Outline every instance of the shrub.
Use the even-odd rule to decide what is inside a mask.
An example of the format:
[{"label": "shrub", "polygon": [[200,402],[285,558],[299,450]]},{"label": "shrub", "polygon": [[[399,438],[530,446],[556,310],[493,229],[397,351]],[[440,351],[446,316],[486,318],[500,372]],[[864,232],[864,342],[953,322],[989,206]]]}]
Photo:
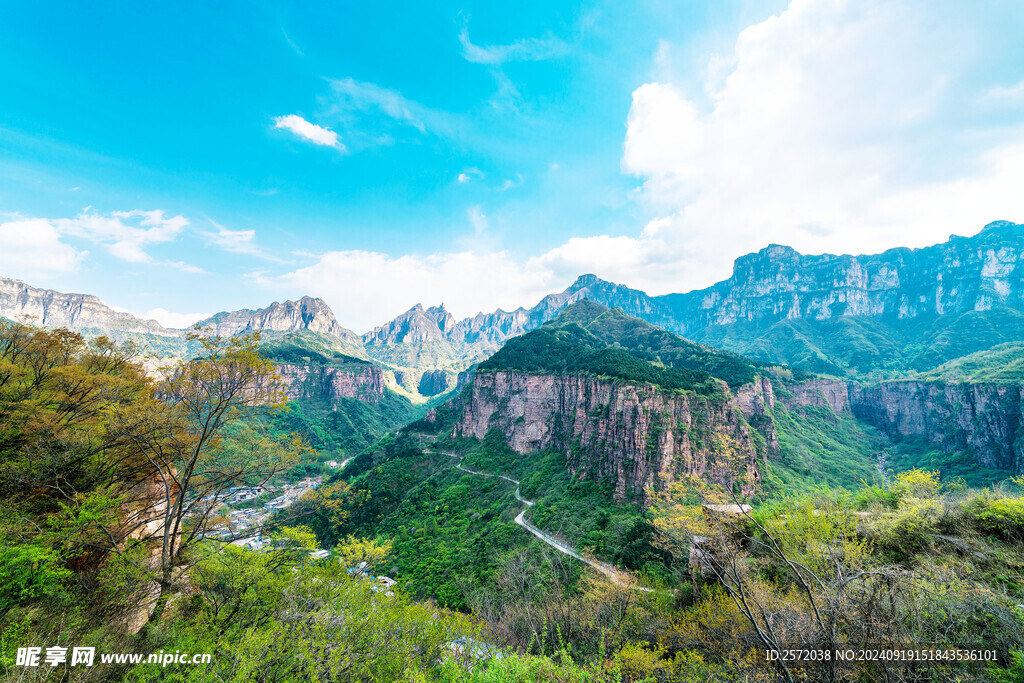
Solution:
[{"label": "shrub", "polygon": [[1024,499],[1016,498],[1002,498],[994,499],[979,497],[971,501],[966,507],[965,511],[969,519],[973,521],[974,525],[983,532],[1009,541],[1024,542]]},{"label": "shrub", "polygon": [[880,545],[902,556],[909,556],[932,545],[932,537],[937,531],[941,510],[937,501],[913,499],[902,503],[898,511],[878,517],[870,525]]},{"label": "shrub", "polygon": [[882,486],[873,484],[868,484],[864,482],[860,490],[853,495],[853,504],[856,509],[861,510],[868,510],[877,505],[889,508],[893,508],[897,507],[899,500],[895,492]]},{"label": "shrub", "polygon": [[916,468],[908,471],[899,473],[891,487],[892,491],[900,501],[906,498],[929,498],[937,495],[941,487],[938,470],[927,471]]}]

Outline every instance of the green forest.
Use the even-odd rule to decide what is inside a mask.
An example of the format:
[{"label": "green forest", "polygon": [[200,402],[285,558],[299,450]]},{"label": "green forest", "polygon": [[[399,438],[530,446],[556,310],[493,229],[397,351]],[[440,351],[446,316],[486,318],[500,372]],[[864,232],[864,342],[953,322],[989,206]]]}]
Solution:
[{"label": "green forest", "polygon": [[[614,482],[570,476],[565,453],[553,448],[522,454],[512,450],[497,427],[480,440],[452,436],[462,396],[422,416],[404,403],[288,401],[277,379],[275,360],[360,368],[365,361],[299,349],[266,348],[257,336],[192,338],[202,353],[165,378],[150,378],[137,363],[133,346],[4,322],[0,335],[0,665],[11,680],[154,681],[593,681],[905,680],[1024,681],[1024,480],[1007,472],[971,473],[969,464],[914,440],[896,441],[826,407],[787,408],[782,401],[793,376],[663,336],[607,310],[572,308],[566,318],[508,345],[489,369],[591,374],[615,381],[648,382],[669,393],[723,387],[711,369],[772,373],[781,398],[771,413],[780,449],[767,460],[752,509],[732,510],[734,491],[684,478],[648,496],[616,497]],[[348,464],[262,524],[259,552],[207,532],[222,527],[232,491],[306,474],[301,465],[344,455]],[[808,668],[765,658],[794,644],[817,649],[939,647],[983,652],[978,661],[876,661]],[[101,661],[91,667],[18,665],[19,648],[92,647],[99,653],[209,653],[210,664],[161,666]],[[582,562],[537,539],[515,520],[519,514],[588,559]],[[576,353],[566,362],[551,347]]]},{"label": "green forest", "polygon": [[558,317],[536,330],[510,340],[495,354],[478,366],[480,371],[512,370],[535,373],[586,374],[611,377],[630,382],[649,383],[668,390],[693,391],[707,395],[721,394],[720,379],[733,388],[753,381],[759,365],[740,356],[695,344],[640,320],[626,315],[620,309],[608,309],[596,303],[582,300],[565,309]]}]

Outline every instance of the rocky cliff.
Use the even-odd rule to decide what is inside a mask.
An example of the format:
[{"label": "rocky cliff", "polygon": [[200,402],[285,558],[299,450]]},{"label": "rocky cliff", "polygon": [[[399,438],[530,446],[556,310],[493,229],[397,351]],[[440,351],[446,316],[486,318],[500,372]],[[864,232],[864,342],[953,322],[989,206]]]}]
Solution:
[{"label": "rocky cliff", "polygon": [[790,408],[809,405],[819,407],[827,406],[837,415],[846,412],[850,412],[850,385],[847,381],[823,378],[791,384],[786,387],[786,395],[781,399],[785,405]]},{"label": "rocky cliff", "polygon": [[[442,345],[445,352],[428,354],[437,365],[456,373],[491,353],[508,339],[529,331],[554,318],[565,307],[584,298],[614,308],[658,326],[706,343],[775,362],[792,363],[817,371],[841,374],[848,368],[867,371],[880,363],[892,369],[925,369],[955,357],[1003,342],[1023,339],[1024,298],[1024,226],[1002,221],[989,224],[972,237],[951,236],[947,242],[920,249],[899,248],[872,255],[804,255],[787,246],[773,245],[736,259],[732,277],[707,288],[684,293],[655,296],[585,274],[562,292],[546,296],[532,308],[483,314],[457,321],[442,306],[428,309],[418,306],[363,337],[370,356],[394,365],[398,356],[426,357],[417,350],[426,345]],[[805,327],[779,329],[763,339],[759,336],[774,325],[799,324]],[[964,340],[964,331],[985,330],[977,339]],[[919,326],[908,336],[906,329],[910,323]],[[397,364],[415,370],[411,362]]]},{"label": "rocky cliff", "polygon": [[438,395],[443,393],[451,387],[452,381],[451,375],[443,370],[438,369],[425,371],[421,376],[418,383],[418,390],[420,395],[429,397]]},{"label": "rocky cliff", "polygon": [[953,312],[984,311],[1003,304],[1020,310],[1024,301],[1024,226],[1003,221],[989,224],[973,237],[951,236],[947,242],[920,249],[896,248],[876,255],[804,255],[787,246],[772,245],[736,260],[732,277],[706,289],[654,298],[675,322],[676,330],[686,334],[709,326],[745,322],[767,322],[797,318],[826,319],[841,316],[887,317],[904,320]]},{"label": "rocky cliff", "polygon": [[266,308],[255,310],[244,309],[230,312],[221,312],[196,324],[221,336],[228,336],[251,331],[297,332],[306,330],[325,334],[350,343],[360,343],[358,335],[343,327],[338,323],[331,309],[323,300],[306,296],[297,301],[274,302]]},{"label": "rocky cliff", "polygon": [[667,392],[650,385],[637,385],[592,376],[538,375],[514,372],[476,372],[455,431],[457,435],[483,438],[490,428],[500,429],[512,449],[519,453],[551,448],[566,452],[568,471],[577,476],[612,482],[619,500],[635,495],[645,496],[648,488],[658,489],[689,475],[731,486],[738,481],[746,494],[750,492],[760,476],[759,466],[774,439],[768,421],[769,443],[752,428],[743,414],[744,409],[759,416],[772,400],[769,385],[750,389],[742,407],[726,390],[725,398],[705,397],[689,392]]},{"label": "rocky cliff", "polygon": [[278,366],[288,399],[312,398],[322,400],[332,404],[340,398],[353,398],[373,403],[380,401],[384,394],[385,388],[384,370],[376,366],[368,365],[351,368],[334,368],[318,365],[299,365],[283,364]]},{"label": "rocky cliff", "polygon": [[443,340],[450,337],[450,331],[455,325],[455,320],[443,306],[424,309],[420,303],[384,325],[376,328],[362,337],[364,344],[369,346],[402,343],[418,343]]},{"label": "rocky cliff", "polygon": [[818,321],[847,315],[901,320],[959,312],[988,310],[1000,306],[1024,309],[1024,225],[997,220],[970,237],[952,236],[946,242],[919,249],[896,248],[874,255],[804,255],[787,246],[773,245],[736,259],[732,277],[707,288],[684,293],[654,296],[584,274],[562,293],[548,296],[526,314],[529,319],[549,319],[567,304],[582,298],[623,309],[626,313],[678,333],[690,334],[708,327],[745,323],[769,324],[781,320],[806,318]]},{"label": "rocky cliff", "polygon": [[954,383],[911,381],[885,381],[863,386],[838,380],[820,379],[787,386],[787,395],[782,400],[790,407],[803,405],[828,406],[837,414],[847,412],[891,437],[921,437],[945,452],[967,453],[979,466],[1024,472],[1024,386],[1013,383]]},{"label": "rocky cliff", "polygon": [[71,329],[97,329],[106,331],[148,334],[170,337],[179,336],[179,332],[166,329],[154,320],[142,320],[130,314],[113,310],[95,296],[89,295],[57,292],[53,290],[36,288],[14,279],[0,278],[0,317],[17,320],[27,315],[37,324],[49,327],[65,327]]},{"label": "rocky cliff", "polygon": [[892,381],[865,387],[852,387],[850,399],[853,414],[891,436],[921,436],[947,452],[969,453],[981,466],[1023,472],[1024,465],[1024,386],[1003,384],[945,384],[911,381]]}]

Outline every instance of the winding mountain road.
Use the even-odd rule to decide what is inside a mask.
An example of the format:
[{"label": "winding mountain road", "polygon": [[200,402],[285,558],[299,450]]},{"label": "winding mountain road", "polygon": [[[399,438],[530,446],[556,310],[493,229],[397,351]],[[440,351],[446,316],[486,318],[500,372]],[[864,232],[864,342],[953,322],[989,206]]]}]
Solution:
[{"label": "winding mountain road", "polygon": [[520,481],[498,474],[493,474],[472,470],[462,465],[463,456],[459,456],[454,454],[430,451],[423,452],[436,455],[443,455],[456,459],[455,469],[478,476],[502,479],[516,485],[514,495],[516,500],[524,504],[523,508],[515,518],[515,523],[527,530],[539,539],[557,550],[586,564],[603,574],[616,585],[625,587],[644,592],[653,592],[653,589],[636,586],[629,575],[618,570],[609,564],[587,558],[578,553],[568,545],[552,537],[525,519],[525,514],[536,502],[522,498],[520,490]]}]

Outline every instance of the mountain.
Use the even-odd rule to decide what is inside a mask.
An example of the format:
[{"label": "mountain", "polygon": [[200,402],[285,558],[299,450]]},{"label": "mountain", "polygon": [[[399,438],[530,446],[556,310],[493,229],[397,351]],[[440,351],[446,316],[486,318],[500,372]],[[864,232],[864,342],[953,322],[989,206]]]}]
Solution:
[{"label": "mountain", "polygon": [[268,307],[256,310],[245,309],[229,312],[222,312],[196,323],[197,326],[207,329],[220,336],[228,336],[253,331],[294,332],[307,330],[334,337],[349,344],[359,344],[360,340],[359,336],[338,324],[333,312],[322,299],[305,296],[297,301],[274,302]]},{"label": "mountain", "polygon": [[564,307],[583,299],[595,301],[697,341],[770,362],[828,374],[858,376],[867,373],[894,376],[910,370],[923,371],[950,360],[1003,343],[1024,340],[1024,226],[998,220],[971,237],[951,236],[947,242],[919,249],[896,248],[874,255],[804,255],[787,246],[773,245],[736,259],[732,276],[710,287],[685,293],[654,296],[585,274],[562,292],[546,296],[532,308],[481,314],[455,322],[446,309],[417,307],[363,337],[368,355],[397,368],[412,391],[425,371],[447,374],[448,383],[429,382],[432,390],[457,384],[458,375],[495,351],[506,340],[536,328],[555,317]]},{"label": "mountain", "polygon": [[481,313],[458,321],[442,306],[424,309],[421,303],[396,318],[364,335],[363,342],[368,356],[394,368],[401,383],[411,391],[428,397],[461,386],[459,377],[476,364],[490,356],[507,340],[534,329],[552,319],[569,304],[588,298],[613,306],[643,311],[643,293],[599,280],[594,275],[583,276],[561,293],[548,295],[532,308],[519,308],[510,312],[499,309],[491,313]]},{"label": "mountain", "polygon": [[[330,308],[321,300],[305,297],[297,301],[276,302],[263,309],[219,313],[198,324],[223,337],[257,330],[261,331],[263,352],[278,363],[285,389],[293,409],[279,418],[283,428],[304,433],[324,457],[343,457],[370,445],[386,433],[418,417],[421,411],[394,390],[394,374],[367,359],[359,337],[338,324]],[[168,358],[188,358],[201,350],[187,339],[184,330],[166,329],[158,323],[111,309],[96,297],[35,288],[16,280],[0,278],[0,317],[17,320],[27,316],[36,324],[49,327],[65,327],[92,336],[103,334],[120,341],[136,342],[144,352]]]},{"label": "mountain", "polygon": [[[606,482],[620,499],[647,495],[683,478],[695,476],[728,487],[736,485],[762,491],[822,481],[851,486],[878,473],[873,463],[882,453],[901,468],[936,467],[949,476],[963,476],[973,484],[984,485],[1024,471],[1024,353],[1022,344],[1005,345],[914,378],[861,380],[811,377],[687,340],[622,312],[583,299],[564,308],[554,320],[509,342],[478,367],[468,389],[454,401],[454,435],[484,440],[495,430],[507,446],[520,455],[552,449],[563,454],[571,475]],[[983,374],[985,382],[969,382],[966,373]],[[737,471],[746,475],[747,485],[734,478]],[[721,459],[724,453],[736,460],[726,466]]]},{"label": "mountain", "polygon": [[[223,335],[261,329],[267,337],[303,331],[320,351],[325,345],[350,356],[374,360],[390,371],[396,385],[418,402],[460,387],[473,367],[490,356],[509,339],[540,327],[569,305],[586,298],[700,342],[758,359],[814,372],[853,377],[867,375],[898,376],[909,371],[923,371],[965,355],[1024,338],[1024,226],[998,220],[971,237],[951,236],[947,242],[919,249],[896,248],[875,255],[805,255],[776,244],[736,259],[732,276],[705,289],[655,296],[585,274],[562,292],[546,296],[533,307],[482,313],[458,321],[444,306],[416,306],[361,337],[341,326],[325,302],[309,297],[256,309],[219,313],[200,323]],[[119,339],[132,337],[173,355],[188,354],[176,339],[181,333],[111,310],[94,297],[38,290],[13,280],[1,280],[0,315],[11,317],[30,312],[44,323],[111,333]]]},{"label": "mountain", "polygon": [[117,311],[104,304],[97,296],[82,294],[62,293],[51,290],[32,287],[19,280],[0,277],[0,317],[16,320],[27,317],[37,324],[49,327],[60,327],[83,330],[95,330],[139,334],[149,334],[166,337],[177,337],[179,332],[167,329],[154,320],[142,320],[128,313]]},{"label": "mountain", "polygon": [[[553,320],[510,340],[480,365],[459,395],[355,458],[343,475],[357,504],[341,502],[344,520],[331,534],[381,533],[394,540],[394,567],[419,593],[453,607],[465,607],[457,578],[469,574],[488,581],[492,555],[529,544],[531,537],[515,527],[526,516],[533,527],[605,562],[657,576],[672,562],[658,551],[646,513],[660,492],[673,488],[684,499],[712,487],[762,501],[824,486],[852,489],[888,476],[887,466],[902,471],[917,466],[940,469],[944,480],[963,476],[969,485],[985,486],[1004,481],[1023,465],[1015,451],[1022,422],[1020,388],[945,387],[931,380],[863,383],[805,375],[690,341],[616,309],[582,298],[564,307]],[[509,480],[518,484],[517,493],[534,504],[518,506]]]},{"label": "mountain", "polygon": [[330,527],[312,522],[328,536],[379,534],[392,539],[395,573],[418,593],[450,607],[466,607],[468,596],[459,588],[468,576],[485,583],[493,578],[494,556],[531,547],[533,536],[517,527],[526,522],[601,560],[666,578],[671,555],[655,546],[655,531],[646,515],[653,493],[676,483],[706,482],[753,494],[776,442],[770,417],[771,383],[760,380],[760,366],[734,354],[700,346],[624,313],[583,299],[564,308],[556,319],[511,340],[482,364],[461,394],[356,457],[341,475],[347,483],[346,498],[337,504],[339,522]]},{"label": "mountain", "polygon": [[676,322],[679,332],[689,334],[705,328],[746,322],[771,323],[799,318],[826,320],[846,315],[906,321],[953,313],[990,310],[1003,305],[1019,310],[1024,302],[1022,258],[1024,254],[1024,226],[1003,221],[988,224],[974,237],[951,236],[947,242],[920,249],[895,248],[879,254],[862,256],[803,255],[786,246],[772,245],[736,260],[732,277],[709,288],[684,294],[670,294],[656,299]]},{"label": "mountain", "polygon": [[[423,411],[403,396],[394,391],[387,371],[375,363],[343,354],[335,349],[330,338],[320,333],[303,332],[280,334],[261,345],[262,352],[276,363],[290,404],[289,410],[276,415],[273,419],[281,431],[302,433],[323,459],[335,458],[340,460],[357,453],[392,431],[419,417]],[[310,349],[321,342],[320,351]]]},{"label": "mountain", "polygon": [[910,370],[925,370],[952,359],[1002,343],[1024,339],[1024,226],[999,220],[988,225],[972,237],[951,236],[947,242],[919,249],[898,248],[870,256],[803,255],[788,247],[773,245],[736,259],[733,276],[710,287],[683,294],[653,296],[586,275],[547,305],[582,297],[608,305],[698,341],[771,362],[783,363],[817,372],[847,375],[869,372],[896,374]]},{"label": "mountain", "polygon": [[[607,480],[619,499],[646,496],[648,491],[659,490],[682,477],[698,476],[730,488],[735,484],[750,494],[776,434],[765,419],[767,404],[753,395],[765,392],[757,365],[737,355],[697,345],[622,312],[585,300],[568,305],[553,321],[506,343],[501,350],[477,368],[454,433],[483,440],[491,429],[498,429],[515,453],[552,449],[565,453],[571,475]],[[719,445],[722,438],[730,441],[735,462],[721,455]],[[747,419],[765,428],[760,434]],[[741,483],[737,471],[746,475]]]},{"label": "mountain", "polygon": [[458,322],[443,306],[424,309],[420,303],[386,324],[376,328],[362,337],[366,355],[394,370],[397,381],[411,393],[426,397],[442,394],[456,386],[459,374],[490,355],[508,336],[521,333],[523,327],[502,321],[503,311]]}]

